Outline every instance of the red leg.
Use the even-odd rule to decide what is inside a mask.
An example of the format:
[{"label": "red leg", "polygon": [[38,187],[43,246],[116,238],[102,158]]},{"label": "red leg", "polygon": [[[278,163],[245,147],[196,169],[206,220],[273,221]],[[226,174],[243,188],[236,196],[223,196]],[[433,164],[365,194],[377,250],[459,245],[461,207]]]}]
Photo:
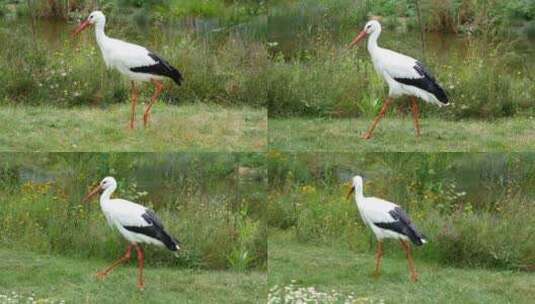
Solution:
[{"label": "red leg", "polygon": [[383,256],[383,242],[382,240],[378,240],[377,246],[376,257],[376,269],[374,275],[377,279],[380,276],[381,260]]},{"label": "red leg", "polygon": [[139,270],[137,287],[140,289],[143,289],[144,287],[143,277],[144,257],[144,253],[142,248],[138,245],[136,245],[136,248],[138,260],[138,266]]},{"label": "red leg", "polygon": [[136,105],[139,94],[139,93],[135,85],[134,81],[132,81],[132,104],[130,124],[129,125],[130,129],[134,129],[135,119]]},{"label": "red leg", "polygon": [[411,106],[413,115],[414,123],[416,130],[416,135],[419,136],[420,136],[419,116],[419,108],[416,97],[412,96],[411,99],[412,104]]},{"label": "red leg", "polygon": [[103,279],[113,270],[118,266],[123,263],[129,260],[131,256],[131,252],[133,245],[129,245],[124,255],[103,271],[99,272],[97,272],[97,278],[102,279]]},{"label": "red leg", "polygon": [[409,242],[404,240],[400,240],[402,246],[405,252],[407,257],[410,274],[410,278],[412,282],[416,282],[418,279],[418,275],[415,269],[414,263],[412,258],[412,254],[410,244]]},{"label": "red leg", "polygon": [[380,112],[373,122],[368,131],[361,137],[364,139],[370,139],[374,130],[376,126],[379,122],[381,118],[383,118],[389,106],[393,99],[390,97],[388,97],[385,101],[382,108]]},{"label": "red leg", "polygon": [[156,102],[164,87],[163,83],[161,81],[152,79],[151,81],[155,86],[156,88],[154,94],[151,99],[151,101],[147,107],[144,114],[144,126],[146,127],[148,124],[150,115],[150,111],[154,103]]}]

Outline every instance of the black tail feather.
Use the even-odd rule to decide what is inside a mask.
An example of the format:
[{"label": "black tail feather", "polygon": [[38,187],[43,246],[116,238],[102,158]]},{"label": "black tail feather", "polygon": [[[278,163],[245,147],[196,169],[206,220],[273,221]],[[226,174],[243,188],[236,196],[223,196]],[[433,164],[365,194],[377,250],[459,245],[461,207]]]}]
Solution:
[{"label": "black tail feather", "polygon": [[147,222],[148,226],[122,226],[126,229],[133,232],[145,235],[152,238],[160,241],[170,250],[175,252],[179,250],[179,241],[174,238],[165,230],[163,225],[161,221],[157,215],[150,209],[146,209],[146,213],[142,214],[143,219]]},{"label": "black tail feather", "polygon": [[177,251],[179,248],[179,242],[171,236],[164,230],[162,230],[161,233],[161,238],[159,238],[169,250],[173,251]]},{"label": "black tail feather", "polygon": [[384,229],[391,230],[400,234],[404,235],[409,238],[414,245],[419,246],[423,245],[426,241],[426,236],[420,233],[417,229],[408,216],[399,206],[389,211],[389,213],[395,221],[389,222],[384,222],[374,223],[374,225]]},{"label": "black tail feather", "polygon": [[426,237],[416,229],[416,227],[411,223],[408,227],[407,232],[407,236],[411,241],[414,245],[419,246],[423,245],[426,241]]},{"label": "black tail feather", "polygon": [[131,71],[140,73],[144,73],[162,76],[168,77],[172,79],[176,84],[180,86],[183,80],[181,73],[176,68],[169,64],[166,60],[159,56],[153,53],[148,54],[157,64],[147,66],[143,66],[130,68]]},{"label": "black tail feather", "polygon": [[181,74],[177,69],[173,67],[173,71],[171,72],[169,77],[178,85],[180,86],[182,84],[183,78]]}]

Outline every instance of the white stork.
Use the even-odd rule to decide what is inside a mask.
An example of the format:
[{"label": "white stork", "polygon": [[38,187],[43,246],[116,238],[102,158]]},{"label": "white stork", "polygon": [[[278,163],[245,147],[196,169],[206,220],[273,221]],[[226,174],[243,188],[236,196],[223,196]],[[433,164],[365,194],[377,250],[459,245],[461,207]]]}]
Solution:
[{"label": "white stork", "polygon": [[385,114],[388,107],[396,96],[407,95],[411,96],[413,118],[416,130],[416,135],[420,136],[419,117],[419,110],[416,96],[427,102],[442,106],[448,105],[448,97],[444,91],[429,71],[425,68],[423,64],[415,59],[410,57],[378,46],[377,41],[381,31],[381,25],[377,20],[367,22],[364,28],[354,39],[347,48],[352,47],[369,35],[367,48],[371,56],[374,67],[378,74],[383,77],[389,87],[389,96],[385,101],[379,114],[375,119],[367,132],[363,136],[364,140],[371,138],[373,131],[380,120]]},{"label": "white stork", "polygon": [[75,36],[91,25],[95,25],[96,39],[105,63],[108,68],[114,68],[131,80],[132,86],[132,112],[130,122],[130,129],[134,128],[136,104],[139,94],[136,86],[136,82],[145,82],[149,81],[153,83],[155,87],[155,91],[144,113],[144,126],[148,125],[151,108],[161,93],[164,87],[162,80],[166,77],[170,78],[179,86],[183,79],[181,73],[162,58],[144,47],[108,37],[104,31],[106,20],[105,15],[100,11],[93,11],[77,28],[72,35]]},{"label": "white stork", "polygon": [[161,221],[153,211],[141,205],[122,199],[111,199],[111,195],[117,189],[117,181],[112,177],[106,177],[91,191],[87,195],[83,201],[87,201],[97,193],[101,193],[100,198],[100,206],[110,226],[118,230],[121,235],[130,242],[125,254],[106,269],[97,273],[97,278],[103,279],[116,267],[130,259],[132,247],[136,249],[137,253],[139,273],[137,287],[143,290],[144,286],[143,275],[144,259],[143,248],[138,244],[143,243],[154,244],[160,246],[165,246],[176,254],[180,248],[179,241],[166,232]]},{"label": "white stork", "polygon": [[399,239],[408,260],[409,270],[411,275],[410,277],[413,282],[417,281],[418,275],[415,269],[409,240],[416,246],[421,246],[427,242],[425,236],[418,231],[408,216],[398,205],[376,197],[365,197],[363,193],[363,179],[359,176],[354,176],[352,182],[352,186],[347,196],[348,200],[353,191],[355,194],[355,201],[363,222],[372,230],[377,239],[376,264],[376,269],[374,274],[377,278],[380,274],[380,267],[383,254],[383,239],[388,238]]}]

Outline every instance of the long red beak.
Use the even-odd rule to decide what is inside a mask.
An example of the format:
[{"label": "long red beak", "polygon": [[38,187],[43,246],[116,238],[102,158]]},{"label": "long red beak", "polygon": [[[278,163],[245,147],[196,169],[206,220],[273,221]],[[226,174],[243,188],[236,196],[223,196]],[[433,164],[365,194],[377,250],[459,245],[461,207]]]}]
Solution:
[{"label": "long red beak", "polygon": [[84,197],[83,202],[87,202],[94,196],[102,191],[102,189],[100,185],[98,185],[92,190]]},{"label": "long red beak", "polygon": [[80,23],[80,24],[75,30],[72,34],[73,37],[77,35],[85,29],[91,25],[91,24],[87,18],[86,20]]},{"label": "long red beak", "polygon": [[351,48],[357,44],[367,36],[367,33],[365,31],[361,31],[353,40],[348,46],[348,48]]}]

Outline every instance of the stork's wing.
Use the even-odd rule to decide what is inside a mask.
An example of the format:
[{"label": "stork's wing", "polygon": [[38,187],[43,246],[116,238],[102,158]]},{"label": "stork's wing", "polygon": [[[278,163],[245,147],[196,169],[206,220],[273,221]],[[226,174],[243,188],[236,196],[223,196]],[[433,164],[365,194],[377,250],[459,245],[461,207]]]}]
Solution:
[{"label": "stork's wing", "polygon": [[388,212],[400,206],[382,199],[374,197],[369,197],[365,199],[369,202],[366,206],[366,212],[365,216],[367,220],[373,223],[380,222],[394,222],[396,219],[392,217],[392,215]]},{"label": "stork's wing", "polygon": [[174,80],[177,85],[181,85],[183,79],[181,73],[175,68],[169,64],[166,60],[159,56],[151,52],[146,55],[151,58],[156,62],[155,64],[133,67],[130,68],[131,71],[140,73],[144,73],[163,76],[168,77]]},{"label": "stork's wing", "polygon": [[166,247],[172,251],[179,249],[178,240],[174,239],[170,234],[166,232],[163,225],[161,221],[153,211],[147,208],[141,216],[145,222],[145,225],[137,226],[139,225],[127,226],[122,226],[127,230],[137,233],[142,234],[147,236],[161,241]]},{"label": "stork's wing", "polygon": [[146,207],[126,200],[120,199],[112,199],[110,205],[110,211],[113,215],[113,219],[116,223],[122,226],[148,226],[149,224],[144,220],[142,216],[146,211]]},{"label": "stork's wing", "polygon": [[117,39],[110,38],[110,44],[111,46],[109,50],[112,54],[116,61],[124,65],[125,68],[129,69],[133,67],[145,66],[157,64],[157,61],[147,55],[150,53],[149,50],[144,47]]},{"label": "stork's wing", "polygon": [[112,47],[110,47],[111,56],[116,65],[120,66],[120,70],[138,73],[142,73],[168,77],[174,80],[179,86],[183,79],[183,78],[180,72],[161,57],[141,46],[116,39],[110,39]]},{"label": "stork's wing", "polygon": [[442,103],[447,104],[448,102],[448,98],[441,86],[437,83],[435,78],[422,63],[411,57],[388,50],[384,50],[384,55],[389,59],[382,63],[385,71],[393,79],[405,85],[413,86],[423,90],[432,94]]},{"label": "stork's wing", "polygon": [[159,217],[155,214],[153,210],[149,209],[146,209],[146,211],[142,216],[147,223],[147,224],[159,227],[159,228],[164,229],[164,226]]},{"label": "stork's wing", "polygon": [[397,232],[408,237],[415,245],[419,246],[426,242],[425,240],[425,236],[417,230],[416,226],[412,222],[409,217],[400,207],[396,207],[388,212],[391,217],[394,221],[382,222],[374,222],[374,226],[375,225],[381,228]]}]

